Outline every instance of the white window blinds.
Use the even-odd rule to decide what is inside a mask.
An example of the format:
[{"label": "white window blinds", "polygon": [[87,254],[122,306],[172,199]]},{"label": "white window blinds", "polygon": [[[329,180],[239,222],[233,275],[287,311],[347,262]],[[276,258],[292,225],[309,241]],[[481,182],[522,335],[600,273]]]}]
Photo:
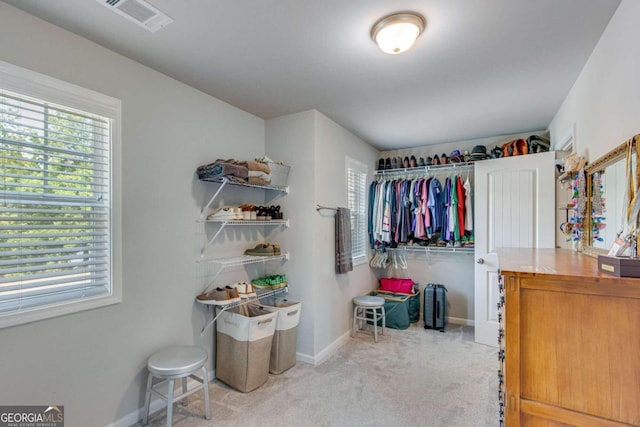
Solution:
[{"label": "white window blinds", "polygon": [[352,259],[354,260],[366,261],[367,229],[367,219],[366,215],[367,211],[366,200],[367,175],[366,168],[363,164],[352,159],[348,159],[347,164],[347,186],[348,204],[351,214]]},{"label": "white window blinds", "polygon": [[0,315],[94,297],[111,293],[110,237],[111,233],[110,143],[111,139],[111,119],[5,90],[0,88]]}]

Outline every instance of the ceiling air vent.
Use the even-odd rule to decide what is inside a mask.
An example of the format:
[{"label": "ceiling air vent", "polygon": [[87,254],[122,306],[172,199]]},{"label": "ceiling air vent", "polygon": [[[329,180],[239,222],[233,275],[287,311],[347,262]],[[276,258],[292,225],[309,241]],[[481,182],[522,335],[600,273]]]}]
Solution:
[{"label": "ceiling air vent", "polygon": [[144,0],[97,0],[99,3],[129,20],[141,26],[151,32],[155,32],[165,26],[173,22],[174,20]]}]

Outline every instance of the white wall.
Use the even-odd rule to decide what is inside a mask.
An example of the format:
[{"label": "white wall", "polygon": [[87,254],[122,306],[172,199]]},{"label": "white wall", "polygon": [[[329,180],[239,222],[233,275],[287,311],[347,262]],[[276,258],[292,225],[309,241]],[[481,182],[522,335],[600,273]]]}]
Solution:
[{"label": "white wall", "polygon": [[354,267],[354,272],[336,276],[334,268],[334,214],[330,211],[316,212],[315,204],[335,207],[347,205],[346,186],[345,155],[357,159],[370,166],[377,160],[377,150],[344,129],[319,112],[312,110],[304,112],[266,120],[266,150],[268,156],[282,161],[291,166],[289,181],[291,193],[281,203],[286,215],[291,219],[291,227],[280,236],[282,247],[291,251],[291,261],[282,267],[290,282],[290,297],[303,303],[298,335],[298,352],[302,359],[313,363],[321,361],[324,356],[349,329],[352,310],[351,300],[354,296],[364,294],[376,287],[375,279],[367,264]]},{"label": "white wall", "polygon": [[[350,328],[353,309],[352,297],[365,294],[377,287],[376,279],[367,263],[356,265],[351,273],[336,275],[335,270],[335,228],[334,213],[329,211],[314,212],[315,223],[314,230],[314,260],[316,264],[316,315],[315,342],[316,354],[330,345]],[[336,207],[347,207],[346,177],[346,156],[359,161],[368,166],[369,178],[373,177],[373,164],[377,161],[378,151],[340,126],[324,115],[315,111],[315,203],[325,206]]]},{"label": "white wall", "polygon": [[638,41],[638,21],[640,17],[640,3],[636,0],[623,0],[615,13],[574,85],[549,127],[553,143],[559,143],[575,123],[576,129],[575,151],[593,161],[636,134],[640,132],[640,45]]},{"label": "white wall", "polygon": [[[388,270],[376,270],[376,277],[408,277],[420,284],[421,290],[427,283],[437,283],[444,284],[448,290],[447,296],[449,304],[448,316],[452,322],[465,323],[471,324],[474,319],[474,253],[437,253],[411,252],[407,254],[408,266],[407,270],[389,268]],[[445,154],[449,156],[452,151],[457,149],[463,152],[471,149],[477,145],[485,145],[488,151],[497,145],[501,145],[516,138],[526,138],[532,134],[545,135],[545,130],[527,133],[504,135],[492,137],[419,147],[414,148],[380,152],[383,158],[395,156],[408,157],[414,155],[418,158]],[[474,201],[474,194],[472,189],[472,198]],[[554,229],[548,231],[554,234]]]},{"label": "white wall", "polygon": [[[142,406],[145,362],[151,353],[167,345],[196,343],[212,350],[211,330],[202,341],[199,335],[203,322],[203,311],[193,303],[198,290],[195,259],[199,252],[202,236],[195,222],[200,212],[201,200],[213,187],[199,182],[193,173],[198,165],[220,158],[250,158],[264,153],[264,121],[61,29],[30,16],[4,3],[0,3],[0,59],[39,72],[122,99],[123,243],[123,300],[121,304],[0,330],[0,376],[3,386],[0,391],[1,404],[65,404],[66,426],[99,426],[111,423]],[[254,233],[233,235],[237,241],[258,239]],[[226,194],[223,198],[249,197]]]},{"label": "white wall", "polygon": [[316,264],[314,258],[313,228],[315,224],[314,193],[314,171],[316,167],[314,148],[314,110],[266,120],[267,155],[273,159],[277,159],[290,166],[289,180],[290,194],[279,202],[285,217],[290,219],[290,227],[278,236],[282,250],[290,251],[290,261],[283,266],[282,271],[286,273],[289,284],[289,299],[302,302],[301,320],[298,329],[298,339],[297,348],[299,353],[312,357],[315,353],[314,334],[316,306],[313,302],[316,300],[315,293]]}]

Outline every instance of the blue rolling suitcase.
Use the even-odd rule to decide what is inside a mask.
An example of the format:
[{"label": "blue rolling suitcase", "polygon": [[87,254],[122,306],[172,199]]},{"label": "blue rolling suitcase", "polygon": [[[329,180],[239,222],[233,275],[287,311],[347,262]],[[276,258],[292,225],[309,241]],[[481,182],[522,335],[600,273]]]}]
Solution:
[{"label": "blue rolling suitcase", "polygon": [[446,286],[439,284],[428,284],[423,291],[424,295],[424,309],[423,316],[425,329],[434,329],[444,331],[446,320]]}]

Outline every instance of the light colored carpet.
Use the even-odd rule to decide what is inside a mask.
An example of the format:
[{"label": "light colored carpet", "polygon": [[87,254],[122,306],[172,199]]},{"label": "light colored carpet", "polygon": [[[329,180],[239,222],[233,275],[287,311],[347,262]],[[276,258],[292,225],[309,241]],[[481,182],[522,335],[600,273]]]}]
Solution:
[{"label": "light colored carpet", "polygon": [[[473,328],[450,324],[446,333],[423,329],[420,323],[411,326],[408,330],[390,330],[374,344],[371,333],[360,332],[324,363],[315,367],[301,363],[280,375],[271,375],[267,383],[255,391],[245,394],[234,390],[216,380],[210,384],[212,420],[204,420],[203,395],[199,392],[191,396],[187,408],[176,404],[174,412],[174,425],[182,427],[223,426],[251,427],[256,426],[427,426],[460,427],[497,426],[497,349],[473,343]],[[165,425],[165,409],[151,417],[150,425]]]}]

